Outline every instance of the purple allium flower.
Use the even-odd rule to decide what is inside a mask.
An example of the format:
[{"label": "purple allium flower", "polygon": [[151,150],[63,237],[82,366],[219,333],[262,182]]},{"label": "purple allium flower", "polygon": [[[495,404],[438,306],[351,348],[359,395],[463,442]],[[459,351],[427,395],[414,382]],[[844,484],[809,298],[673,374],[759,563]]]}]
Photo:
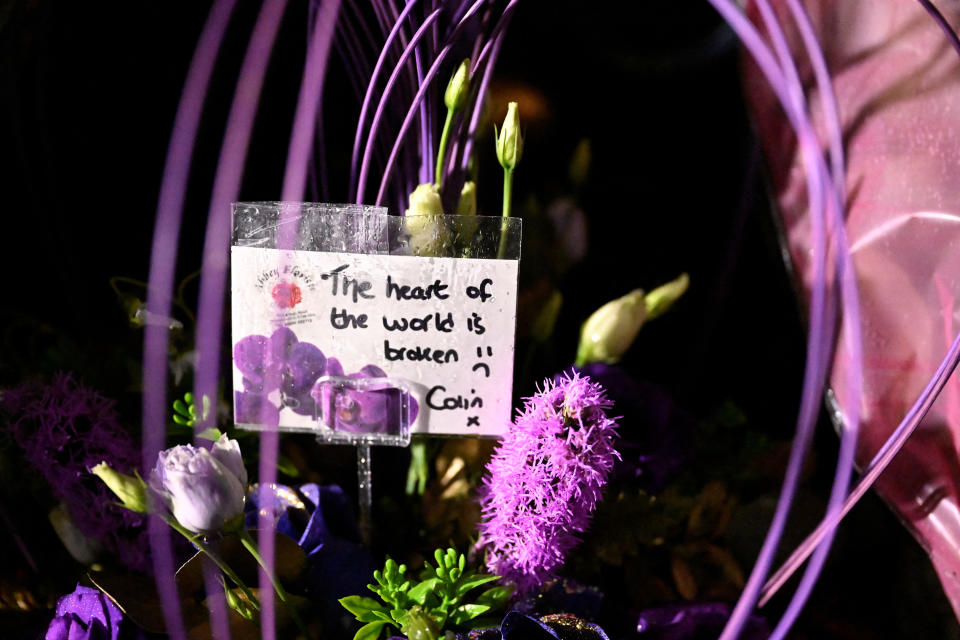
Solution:
[{"label": "purple allium flower", "polygon": [[516,584],[520,593],[528,592],[550,578],[564,561],[566,553],[580,541],[576,534],[585,531],[618,455],[614,447],[617,423],[605,413],[612,405],[601,386],[575,372],[557,382],[546,380],[542,390],[526,401],[525,407],[495,451],[483,482],[481,502],[482,516],[479,545],[487,550],[487,565],[491,571]]},{"label": "purple allium flower", "polygon": [[123,564],[134,570],[147,570],[149,566],[144,516],[115,505],[117,499],[105,484],[87,470],[104,461],[117,470],[130,475],[140,464],[139,448],[121,424],[113,402],[75,381],[68,374],[58,376],[51,384],[27,383],[3,393],[2,406],[12,417],[7,427],[14,441],[22,448],[25,460],[47,480],[55,496],[66,504],[72,521],[81,533],[97,540]]}]

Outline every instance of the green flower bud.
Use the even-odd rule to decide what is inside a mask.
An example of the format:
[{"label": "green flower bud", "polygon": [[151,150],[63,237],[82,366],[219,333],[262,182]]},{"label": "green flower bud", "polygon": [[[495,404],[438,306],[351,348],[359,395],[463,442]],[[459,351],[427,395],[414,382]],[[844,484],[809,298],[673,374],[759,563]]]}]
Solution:
[{"label": "green flower bud", "polygon": [[470,71],[470,59],[465,59],[460,65],[452,76],[447,86],[444,96],[444,102],[447,109],[453,112],[459,112],[464,106],[469,94],[471,76]]},{"label": "green flower bud", "polygon": [[636,289],[627,295],[607,303],[594,312],[584,323],[581,329],[580,340],[577,353],[576,364],[580,366],[593,362],[600,362],[611,364],[618,362],[633,342],[647,317],[647,309],[643,289]]},{"label": "green flower bud", "polygon": [[645,300],[647,311],[647,319],[652,319],[661,315],[669,309],[685,292],[689,285],[689,277],[685,272],[676,279],[655,289],[645,296]]},{"label": "green flower bud", "polygon": [[138,476],[130,476],[120,473],[113,469],[105,462],[101,462],[89,471],[99,477],[121,501],[121,505],[127,509],[139,513],[145,513],[149,510],[146,493],[146,483]]},{"label": "green flower bud", "polygon": [[472,181],[466,181],[463,186],[455,214],[459,215],[470,216],[475,216],[477,212],[477,205],[476,184]]},{"label": "green flower bud", "polygon": [[502,126],[498,133],[495,125],[496,149],[497,157],[502,167],[507,171],[513,171],[518,163],[522,154],[523,143],[520,128],[517,102],[509,102],[508,110]]}]

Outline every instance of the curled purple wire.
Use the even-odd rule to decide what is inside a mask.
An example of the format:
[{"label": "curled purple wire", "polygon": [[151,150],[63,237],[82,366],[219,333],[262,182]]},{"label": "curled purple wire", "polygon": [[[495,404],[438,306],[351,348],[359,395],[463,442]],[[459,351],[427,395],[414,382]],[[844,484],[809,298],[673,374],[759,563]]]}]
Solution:
[{"label": "curled purple wire", "polygon": [[[151,251],[147,308],[150,313],[166,317],[170,312],[178,241],[186,189],[197,130],[213,68],[236,0],[217,0],[211,9],[192,58],[175,119],[164,168]],[[152,467],[165,443],[167,412],[167,351],[169,343],[169,326],[157,324],[146,326],[144,341],[143,443],[142,447],[144,476]],[[149,535],[157,587],[167,632],[175,640],[183,640],[185,634],[174,576],[174,561],[169,529],[157,516],[149,519]],[[223,599],[214,597],[212,601],[211,625],[219,637],[230,637],[225,625],[226,616]]]},{"label": "curled purple wire", "polygon": [[[841,191],[833,185],[827,191],[831,226],[838,245],[837,257],[843,307],[845,345],[849,353],[851,365],[847,371],[847,395],[850,408],[845,421],[834,479],[827,507],[827,518],[839,512],[849,487],[859,429],[859,400],[862,384],[862,353],[859,306],[854,271],[846,238]],[[812,131],[812,124],[807,117],[803,89],[784,34],[768,0],[756,0],[765,28],[770,37],[780,63],[793,106],[803,126]],[[771,640],[781,640],[789,631],[806,602],[819,576],[833,540],[832,532],[820,543],[783,615],[771,634]],[[815,41],[806,43],[811,58],[815,57],[819,49]],[[823,359],[830,358],[829,340],[825,340]],[[830,176],[824,175],[820,179],[826,184],[830,184]],[[825,330],[829,337],[833,331],[832,325]],[[833,313],[827,309],[827,318],[833,319]],[[824,90],[829,93],[833,90],[828,85]],[[819,169],[825,173],[825,169],[821,163]]]},{"label": "curled purple wire", "polygon": [[[470,19],[474,16],[482,5],[490,0],[476,0],[467,10],[448,37],[445,43],[427,72],[402,123],[384,169],[376,199],[375,204],[381,204],[400,147],[412,121],[413,115],[436,76],[440,66]],[[361,177],[365,174],[361,168]],[[362,193],[359,186],[358,193]]]},{"label": "curled purple wire", "polygon": [[[827,516],[791,555],[764,586],[759,603],[762,607],[806,560],[824,537],[830,535],[832,531],[872,485],[893,459],[928,412],[960,360],[960,332],[956,338],[932,378],[902,421],[872,459],[838,512]],[[824,104],[827,132],[831,139],[831,154],[836,147],[842,155],[842,147],[839,120],[834,102],[831,108]],[[805,42],[809,39],[815,40],[808,18],[796,0],[788,0]],[[812,58],[823,98],[834,98],[829,86],[829,75],[817,69],[818,63],[816,58]],[[957,37],[940,15],[939,25],[947,30],[950,41],[957,42]],[[824,83],[821,78],[827,79]]]},{"label": "curled purple wire", "polygon": [[487,92],[506,31],[516,7],[518,0],[510,0],[494,27],[490,40],[485,44],[474,64],[474,74],[479,69],[481,64],[485,63],[484,72],[477,93],[477,98],[473,106],[466,135],[460,151],[459,162],[453,166],[458,166],[460,175],[466,175],[484,105],[483,98]]},{"label": "curled purple wire", "polygon": [[[355,199],[355,203],[362,203],[370,164],[372,147],[388,101],[393,88],[404,66],[414,51],[419,41],[426,35],[431,24],[439,17],[441,10],[437,9],[430,13],[414,34],[410,42],[404,50],[397,64],[389,76],[372,119],[368,133],[365,150],[361,161]],[[425,85],[421,85],[421,89],[416,95],[421,96]],[[380,204],[382,197],[382,191],[375,203]],[[402,132],[398,137],[398,141],[402,136]],[[405,119],[404,124],[410,125]],[[437,58],[442,61],[442,56]],[[406,131],[402,127],[401,132]]]},{"label": "curled purple wire", "polygon": [[797,421],[797,428],[780,497],[767,534],[747,583],[719,639],[732,640],[738,636],[754,606],[760,589],[772,563],[773,557],[783,532],[799,479],[803,460],[812,438],[820,394],[824,386],[826,370],[822,347],[824,315],[825,281],[824,191],[823,176],[817,163],[822,163],[817,141],[810,128],[803,127],[798,120],[802,115],[794,112],[790,91],[773,56],[753,26],[734,3],[727,0],[708,0],[738,34],[741,40],[748,49],[785,110],[797,134],[802,150],[802,160],[806,172],[811,216],[814,268],[810,307],[807,351],[802,398]]},{"label": "curled purple wire", "polygon": [[[387,58],[392,45],[408,16],[415,6],[418,0],[409,0],[388,34],[384,45],[374,66],[362,104],[355,134],[351,158],[351,166],[349,188],[348,193],[353,193],[356,184],[360,145],[363,131],[371,101],[373,99],[375,83]],[[362,204],[358,198],[355,203]]]}]

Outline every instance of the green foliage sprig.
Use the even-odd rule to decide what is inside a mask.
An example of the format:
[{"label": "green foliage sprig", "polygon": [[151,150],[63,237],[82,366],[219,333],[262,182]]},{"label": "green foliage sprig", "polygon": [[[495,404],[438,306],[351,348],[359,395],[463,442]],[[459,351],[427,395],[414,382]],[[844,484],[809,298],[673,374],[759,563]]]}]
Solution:
[{"label": "green foliage sprig", "polygon": [[413,640],[435,640],[442,637],[446,627],[465,628],[480,626],[479,616],[502,609],[512,594],[512,588],[499,585],[487,589],[474,599],[466,599],[470,591],[498,579],[495,575],[479,573],[466,567],[466,557],[450,547],[445,553],[441,548],[434,551],[435,566],[426,561],[418,581],[407,578],[407,567],[387,557],[383,570],[373,572],[375,583],[367,586],[382,602],[367,597],[353,596],[343,598],[338,601],[361,622],[367,623],[354,635],[354,640],[376,640],[387,625],[395,627]]}]

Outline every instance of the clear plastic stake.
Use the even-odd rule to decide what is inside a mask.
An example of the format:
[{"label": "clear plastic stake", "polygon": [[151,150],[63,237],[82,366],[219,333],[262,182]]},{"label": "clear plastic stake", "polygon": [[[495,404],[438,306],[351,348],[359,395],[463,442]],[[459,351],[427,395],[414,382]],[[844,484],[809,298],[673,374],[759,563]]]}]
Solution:
[{"label": "clear plastic stake", "polygon": [[371,541],[372,529],[372,478],[371,449],[368,444],[358,444],[356,448],[357,456],[357,468],[359,515],[359,531],[364,544],[369,545]]}]

